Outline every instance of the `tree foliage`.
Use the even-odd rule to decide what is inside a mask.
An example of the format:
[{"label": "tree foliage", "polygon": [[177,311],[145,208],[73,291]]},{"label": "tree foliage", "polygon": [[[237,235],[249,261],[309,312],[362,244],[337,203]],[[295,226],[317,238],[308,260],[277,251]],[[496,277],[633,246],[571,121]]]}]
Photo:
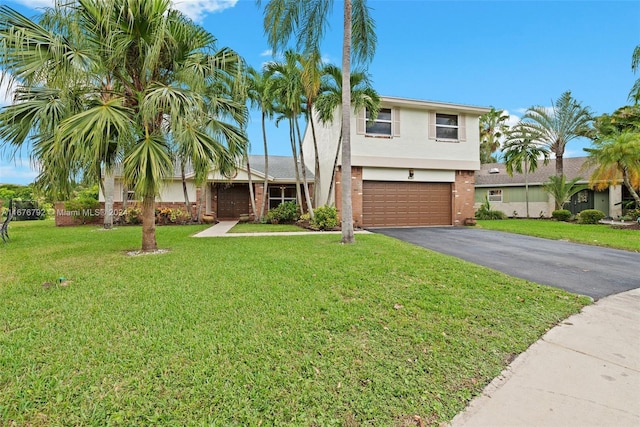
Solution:
[{"label": "tree foliage", "polygon": [[554,197],[556,210],[562,210],[567,202],[569,202],[572,196],[577,193],[588,188],[588,185],[584,184],[579,184],[577,183],[583,179],[581,177],[577,177],[567,182],[566,175],[559,176],[550,176],[548,181],[542,185],[545,191],[546,191]]},{"label": "tree foliage", "polygon": [[480,125],[480,159],[481,163],[494,163],[498,160],[492,155],[500,148],[500,142],[507,132],[508,128],[506,121],[509,117],[504,110],[496,110],[493,106],[490,111],[480,116],[479,127]]}]

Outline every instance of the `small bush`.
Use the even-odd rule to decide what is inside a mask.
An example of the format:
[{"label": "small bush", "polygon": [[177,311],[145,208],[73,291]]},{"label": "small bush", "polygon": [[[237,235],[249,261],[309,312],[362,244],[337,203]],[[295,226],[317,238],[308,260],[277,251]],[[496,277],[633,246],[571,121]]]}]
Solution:
[{"label": "small bush", "polygon": [[605,216],[604,212],[594,209],[588,209],[580,212],[578,216],[578,223],[583,224],[597,224],[600,220],[604,218]]},{"label": "small bush", "polygon": [[632,221],[635,221],[640,219],[640,209],[629,209],[628,211],[627,209],[626,215],[630,217]]},{"label": "small bush", "polygon": [[99,212],[100,204],[97,199],[89,198],[77,198],[64,202],[64,209],[73,217],[75,221],[84,224],[98,216]]},{"label": "small bush", "polygon": [[485,197],[485,201],[483,203],[478,209],[475,214],[475,218],[481,220],[503,220],[507,218],[506,214],[501,211],[491,209],[490,204],[487,197]]},{"label": "small bush", "polygon": [[191,215],[183,209],[160,208],[155,210],[156,224],[160,225],[175,224],[181,224],[183,225],[189,223],[191,220]]},{"label": "small bush", "polygon": [[567,221],[571,218],[572,214],[569,210],[563,209],[559,210],[554,210],[552,213],[552,217],[558,221]]},{"label": "small bush", "polygon": [[314,218],[310,222],[311,226],[318,229],[323,230],[330,230],[334,228],[338,225],[338,220],[337,209],[332,206],[322,206],[314,209]]},{"label": "small bush", "polygon": [[123,210],[120,215],[120,221],[122,224],[133,225],[141,224],[142,220],[141,213],[141,209],[136,206],[131,206]]},{"label": "small bush", "polygon": [[297,220],[299,216],[299,212],[298,205],[292,201],[284,202],[277,206],[276,208],[269,210],[266,216],[268,222],[274,224],[282,223],[284,224],[289,223],[293,223]]}]

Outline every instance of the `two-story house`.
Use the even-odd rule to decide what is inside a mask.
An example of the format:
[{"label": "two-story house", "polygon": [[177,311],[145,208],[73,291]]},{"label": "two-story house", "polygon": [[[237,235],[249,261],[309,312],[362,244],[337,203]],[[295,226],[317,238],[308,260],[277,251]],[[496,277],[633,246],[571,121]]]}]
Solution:
[{"label": "two-story house", "polygon": [[[447,225],[462,225],[466,219],[474,217],[474,171],[480,170],[479,149],[479,117],[490,109],[481,107],[382,96],[380,112],[374,121],[369,120],[369,113],[364,110],[352,115],[351,130],[352,174],[352,200],[355,225],[365,227]],[[340,135],[340,120],[339,116],[328,126],[316,125],[316,135],[320,161],[320,185],[318,189],[320,200],[333,200],[337,209],[341,207],[340,172],[336,172],[335,192],[329,197],[331,175]],[[313,170],[314,149],[312,135],[308,128],[304,138],[305,160],[309,169]],[[338,171],[341,156],[338,156]]]},{"label": "two-story house", "polygon": [[[466,219],[474,216],[474,172],[480,169],[479,152],[479,116],[487,112],[488,108],[456,104],[387,97],[382,97],[381,108],[376,120],[368,120],[368,112],[364,110],[352,115],[351,132],[352,160],[352,199],[355,226],[363,227],[445,225],[462,225]],[[186,171],[186,189],[194,213],[198,203],[202,203],[202,211],[218,219],[230,219],[254,216],[250,204],[249,178],[250,174],[257,208],[265,197],[267,208],[273,208],[283,201],[296,200],[295,175],[292,157],[270,156],[268,173],[269,189],[264,193],[264,160],[262,156],[251,156],[251,174],[243,163],[233,176],[223,176],[212,170],[205,184],[197,189],[191,169]],[[320,164],[320,187],[314,190],[322,205],[327,199],[339,209],[341,208],[340,162],[338,158],[335,186],[330,190],[331,175],[339,143],[340,121],[338,116],[331,125],[323,126],[316,121],[316,133]],[[184,190],[178,169],[173,176],[168,179],[157,198],[158,207],[184,207]],[[314,154],[312,134],[308,126],[303,143],[308,178],[313,182]],[[122,179],[116,171],[114,205],[117,210],[125,199],[135,200],[135,195],[122,186]]]}]

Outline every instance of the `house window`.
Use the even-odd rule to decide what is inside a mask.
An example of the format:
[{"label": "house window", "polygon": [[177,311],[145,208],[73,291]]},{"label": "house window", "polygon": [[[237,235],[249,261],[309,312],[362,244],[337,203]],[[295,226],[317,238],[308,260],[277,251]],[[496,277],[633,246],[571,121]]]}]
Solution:
[{"label": "house window", "polygon": [[458,119],[458,115],[436,113],[436,139],[458,140],[458,132],[459,128]]},{"label": "house window", "polygon": [[366,112],[366,134],[371,135],[392,136],[392,112],[390,108],[381,108],[378,113],[377,117],[375,121],[370,121],[370,113],[368,109]]},{"label": "house window", "polygon": [[127,191],[126,195],[127,201],[132,201],[136,200],[135,196],[135,192],[133,191]]},{"label": "house window", "polygon": [[285,185],[281,186],[273,186],[269,187],[269,209],[273,209],[280,205],[280,204],[284,202],[291,201],[296,202],[296,190],[295,185]]},{"label": "house window", "polygon": [[496,189],[498,190],[488,190],[488,201],[491,202],[502,202],[503,200],[502,190],[500,189]]}]

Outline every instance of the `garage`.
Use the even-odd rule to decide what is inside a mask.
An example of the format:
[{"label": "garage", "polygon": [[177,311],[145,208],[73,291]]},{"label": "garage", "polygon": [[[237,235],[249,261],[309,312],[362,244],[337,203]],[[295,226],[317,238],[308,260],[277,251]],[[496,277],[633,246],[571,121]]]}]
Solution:
[{"label": "garage", "polygon": [[451,183],[401,182],[377,181],[363,181],[363,226],[369,227],[416,226],[425,226],[452,225],[452,196]]}]

